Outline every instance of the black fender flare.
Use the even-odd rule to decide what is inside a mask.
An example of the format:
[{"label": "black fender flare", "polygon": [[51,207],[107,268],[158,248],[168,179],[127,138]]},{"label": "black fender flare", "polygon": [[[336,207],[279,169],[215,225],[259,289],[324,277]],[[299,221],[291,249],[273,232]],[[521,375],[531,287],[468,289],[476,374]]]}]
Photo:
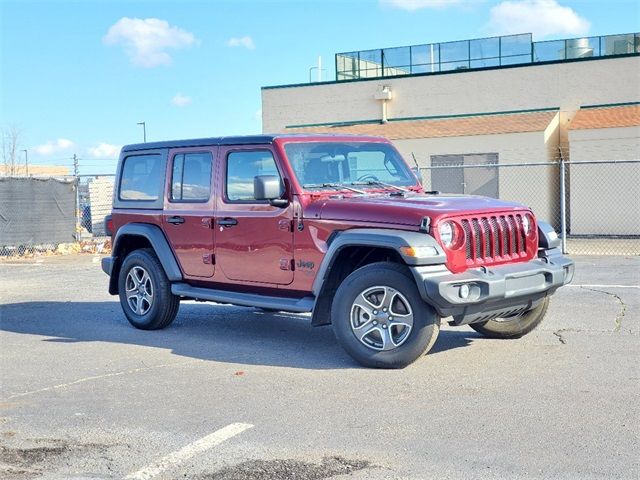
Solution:
[{"label": "black fender flare", "polygon": [[178,263],[168,242],[163,232],[157,225],[142,223],[129,223],[118,229],[114,239],[112,253],[113,262],[110,277],[109,291],[112,295],[118,293],[118,278],[121,264],[123,260],[121,252],[124,250],[124,245],[127,239],[133,237],[140,237],[144,238],[149,242],[160,262],[168,279],[172,282],[177,282],[183,280],[183,275]]},{"label": "black fender flare", "polygon": [[[323,288],[340,253],[345,247],[366,246],[390,249],[396,251],[407,266],[432,265],[442,265],[446,263],[446,254],[443,249],[431,235],[421,232],[379,228],[357,228],[336,232],[330,240],[329,246],[324,256],[313,283],[312,291],[316,299],[316,307],[319,303],[322,310],[327,306],[323,300],[326,296]],[[314,308],[312,325],[321,325],[329,323],[324,317],[328,316]],[[403,251],[403,247],[413,247],[420,254],[416,256],[409,256]]]},{"label": "black fender flare", "polygon": [[[427,265],[440,265],[446,263],[446,255],[443,249],[431,235],[424,233],[393,229],[373,228],[357,228],[339,232],[335,234],[324,256],[313,284],[313,294],[319,296],[325,280],[334,265],[335,260],[342,249],[346,247],[357,246],[368,246],[392,249],[399,253],[406,264],[410,266]],[[431,251],[433,255],[408,256],[402,251],[402,247],[427,248]]]}]

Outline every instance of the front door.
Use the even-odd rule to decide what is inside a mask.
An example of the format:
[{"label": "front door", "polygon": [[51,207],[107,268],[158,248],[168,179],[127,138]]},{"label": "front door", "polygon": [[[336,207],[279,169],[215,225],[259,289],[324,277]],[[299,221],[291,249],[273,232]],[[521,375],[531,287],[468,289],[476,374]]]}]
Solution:
[{"label": "front door", "polygon": [[282,174],[277,165],[275,153],[270,146],[260,147],[232,147],[221,150],[221,180],[223,193],[216,212],[215,226],[216,230],[216,264],[227,279],[234,281],[287,285],[293,281],[293,235],[292,228],[293,210],[291,205],[283,208],[271,206],[268,202],[255,200],[253,189],[254,177],[260,175],[278,175],[282,180]]},{"label": "front door", "polygon": [[167,182],[163,216],[163,228],[183,272],[188,277],[212,277],[214,273],[214,242],[213,215],[215,200],[212,185],[214,160],[217,147],[196,150],[178,149],[171,151],[169,155]]}]

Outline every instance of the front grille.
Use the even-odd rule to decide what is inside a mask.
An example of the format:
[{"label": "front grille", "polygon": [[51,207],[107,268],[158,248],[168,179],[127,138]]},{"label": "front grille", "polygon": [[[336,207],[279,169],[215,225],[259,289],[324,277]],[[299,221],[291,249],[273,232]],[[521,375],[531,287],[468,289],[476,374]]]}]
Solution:
[{"label": "front grille", "polygon": [[472,263],[479,263],[488,264],[506,259],[519,257],[526,252],[526,239],[520,214],[510,214],[506,215],[482,216],[461,219],[461,223],[464,235],[466,259]]}]

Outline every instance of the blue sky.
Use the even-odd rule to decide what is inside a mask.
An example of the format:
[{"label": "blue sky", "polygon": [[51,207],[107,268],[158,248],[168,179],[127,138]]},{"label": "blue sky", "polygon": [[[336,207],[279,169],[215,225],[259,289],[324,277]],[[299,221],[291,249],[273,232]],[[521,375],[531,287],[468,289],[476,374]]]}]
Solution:
[{"label": "blue sky", "polygon": [[82,173],[112,172],[120,145],[141,141],[142,129],[136,122],[146,121],[148,140],[260,133],[260,86],[308,82],[309,70],[321,55],[326,68],[325,79],[334,79],[333,55],[337,52],[472,38],[505,33],[533,32],[535,40],[640,31],[639,1],[502,0],[455,0],[248,1],[28,1],[0,0],[0,123],[3,128],[15,126],[20,130],[20,148],[28,149],[30,163],[69,165],[74,152],[81,158]]}]

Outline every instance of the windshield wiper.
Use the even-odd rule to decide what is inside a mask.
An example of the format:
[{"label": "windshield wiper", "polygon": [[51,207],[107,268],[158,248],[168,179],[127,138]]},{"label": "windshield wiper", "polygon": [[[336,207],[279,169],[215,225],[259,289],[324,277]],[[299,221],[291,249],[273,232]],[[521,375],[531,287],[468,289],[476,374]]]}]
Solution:
[{"label": "windshield wiper", "polygon": [[348,190],[357,193],[365,195],[368,193],[366,192],[343,184],[333,183],[325,183],[321,184],[304,184],[302,188],[332,188],[338,190]]},{"label": "windshield wiper", "polygon": [[368,180],[370,181],[362,182],[351,182],[351,185],[358,185],[381,186],[390,187],[398,190],[404,192],[409,192],[409,190],[405,188],[395,185],[376,180]]}]

